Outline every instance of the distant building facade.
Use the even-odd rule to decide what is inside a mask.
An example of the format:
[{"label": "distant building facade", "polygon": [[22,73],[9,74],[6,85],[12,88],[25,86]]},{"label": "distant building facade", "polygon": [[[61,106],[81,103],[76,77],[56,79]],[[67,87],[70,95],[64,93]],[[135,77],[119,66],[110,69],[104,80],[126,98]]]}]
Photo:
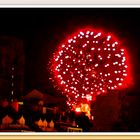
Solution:
[{"label": "distant building facade", "polygon": [[0,36],[0,99],[7,99],[11,101],[15,100],[13,99],[17,99],[21,98],[22,94],[23,94],[24,80],[24,52],[23,45],[22,41],[14,37],[2,36]]}]

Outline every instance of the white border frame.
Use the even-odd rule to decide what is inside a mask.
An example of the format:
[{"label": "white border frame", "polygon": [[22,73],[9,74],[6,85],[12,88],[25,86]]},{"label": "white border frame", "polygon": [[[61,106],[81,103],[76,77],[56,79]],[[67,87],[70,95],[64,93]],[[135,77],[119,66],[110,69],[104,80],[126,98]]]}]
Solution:
[{"label": "white border frame", "polygon": [[48,5],[72,5],[70,4],[75,5],[80,5],[78,4],[83,5],[91,4],[94,5],[107,5],[114,4],[112,5],[117,4],[117,5],[119,4],[124,5],[128,4],[126,5],[140,4],[140,1],[138,0],[76,0],[78,1],[72,0],[67,1],[69,0],[11,0],[13,1],[9,0],[0,0],[0,4],[9,4],[7,5],[11,4],[13,5],[14,3],[14,5],[18,4],[18,5],[22,4],[22,5],[26,4],[27,5],[31,4],[32,6],[32,4],[37,5],[47,4]]},{"label": "white border frame", "polygon": [[1,4],[1,0],[0,2],[0,8],[140,8],[140,3],[136,5],[135,4],[131,5],[127,4],[128,5],[118,5],[120,4],[115,5],[111,4],[103,5],[104,4],[98,5],[100,4],[95,5],[91,4],[92,5],[88,4],[84,5],[80,4],[81,5],[77,4],[79,5],[71,4],[70,5],[66,4],[61,5],[53,4],[55,5],[51,4],[46,5],[48,4],[36,4],[38,5],[34,4],[10,4],[12,5],[8,4],[7,5],[5,4]]},{"label": "white border frame", "polygon": [[[140,8],[140,1],[138,0],[132,0],[134,1],[126,0],[115,0],[117,1],[111,0],[105,0],[107,1],[101,0],[96,1],[88,0],[78,0],[78,3],[74,0],[69,1],[69,2],[65,0],[57,1],[59,0],[26,0],[22,1],[16,0],[7,0],[0,0],[0,8]],[[115,139],[140,139],[140,134],[139,132],[130,132],[132,133],[124,132],[120,132],[116,133],[112,132],[111,133],[105,132],[104,133],[100,132],[96,132],[80,133],[66,133],[68,132],[60,133],[62,132],[52,133],[32,132],[12,133],[14,132],[7,133],[3,132],[5,133],[0,133],[0,139],[27,139],[28,136],[28,139],[47,139],[51,137],[46,138],[48,137],[45,136],[49,136],[53,137],[50,139],[55,139],[57,138],[53,136],[58,136],[57,140],[58,139],[63,139],[62,137],[67,135],[67,138],[64,139],[78,139],[72,136],[79,136],[78,140],[79,139],[91,139],[90,135],[91,137],[92,135],[92,139],[114,139],[113,135],[114,137],[115,135]],[[123,137],[118,138],[118,136],[126,136],[125,138]],[[104,138],[102,137],[100,136],[104,136]],[[139,137],[135,137],[135,136],[139,136]],[[36,138],[34,137],[35,135],[36,137]],[[84,137],[85,135],[86,137],[86,138]],[[118,5],[113,5],[116,4]],[[129,137],[132,136],[134,137]],[[80,2],[80,6],[79,4]]]}]

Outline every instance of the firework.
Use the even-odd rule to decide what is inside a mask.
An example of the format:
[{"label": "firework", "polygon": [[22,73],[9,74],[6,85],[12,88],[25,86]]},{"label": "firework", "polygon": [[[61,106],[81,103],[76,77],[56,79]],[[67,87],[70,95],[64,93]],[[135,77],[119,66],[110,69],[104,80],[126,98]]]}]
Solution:
[{"label": "firework", "polygon": [[51,62],[51,67],[50,67],[52,75],[53,80],[55,84],[63,93],[68,99],[68,105],[73,107],[79,104],[83,103],[87,103],[95,99],[96,95],[108,93],[108,90],[118,90],[124,88],[126,88],[128,84],[129,70],[128,56],[125,48],[123,48],[119,42],[114,36],[110,34],[106,34],[92,29],[85,29],[81,30],[70,37],[61,45],[58,48],[50,62]]}]

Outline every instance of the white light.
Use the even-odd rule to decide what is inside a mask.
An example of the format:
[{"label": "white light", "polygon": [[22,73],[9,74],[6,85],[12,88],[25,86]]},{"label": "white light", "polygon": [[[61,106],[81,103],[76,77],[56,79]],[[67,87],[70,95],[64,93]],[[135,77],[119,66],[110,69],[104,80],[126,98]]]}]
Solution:
[{"label": "white light", "polygon": [[117,55],[120,59],[121,55],[119,54],[115,54],[116,57]]},{"label": "white light", "polygon": [[76,43],[76,40],[73,40],[73,43]]},{"label": "white light", "polygon": [[121,83],[117,84],[120,86],[123,84]]},{"label": "white light", "polygon": [[110,64],[106,64],[105,67],[108,67],[109,65]]},{"label": "white light", "polygon": [[114,73],[117,73],[117,71],[114,71]]},{"label": "white light", "polygon": [[98,67],[98,64],[95,64],[95,67]]},{"label": "white light", "polygon": [[12,86],[13,88],[14,84],[12,81]]},{"label": "white light", "polygon": [[121,81],[123,81],[123,78],[121,78]]},{"label": "white light", "polygon": [[117,81],[119,81],[119,78],[116,78]]},{"label": "white light", "polygon": [[101,82],[99,85],[102,86]]},{"label": "white light", "polygon": [[68,43],[71,43],[71,39],[70,40],[69,38]]},{"label": "white light", "polygon": [[56,76],[59,78],[62,76],[60,75]]},{"label": "white light", "polygon": [[128,68],[128,66],[126,65],[123,67]]},{"label": "white light", "polygon": [[98,36],[99,35],[95,35],[94,38],[97,38]]},{"label": "white light", "polygon": [[75,78],[72,78],[73,81],[75,81]]},{"label": "white light", "polygon": [[90,35],[93,35],[93,32],[91,32]]},{"label": "white light", "polygon": [[101,36],[101,32],[97,34],[99,35],[97,36]]},{"label": "white light", "polygon": [[63,64],[63,60],[62,62],[59,63],[62,64]]},{"label": "white light", "polygon": [[84,33],[82,32],[79,33],[82,35],[84,35]]},{"label": "white light", "polygon": [[66,46],[63,44],[62,47],[63,48]]},{"label": "white light", "polygon": [[77,82],[74,83],[77,84]]},{"label": "white light", "polygon": [[69,56],[65,56],[66,59],[70,57]]},{"label": "white light", "polygon": [[82,61],[78,60],[78,64],[79,63]]},{"label": "white light", "polygon": [[127,74],[123,74],[123,76],[127,76]]},{"label": "white light", "polygon": [[107,41],[109,41],[111,37],[110,34],[107,38]]},{"label": "white light", "polygon": [[87,31],[86,34],[89,34],[90,32],[91,31]]},{"label": "white light", "polygon": [[105,90],[102,90],[102,92],[105,92]]},{"label": "white light", "polygon": [[115,47],[115,43],[114,44],[113,42],[112,47]]},{"label": "white light", "polygon": [[88,78],[85,78],[85,80],[88,80]]}]

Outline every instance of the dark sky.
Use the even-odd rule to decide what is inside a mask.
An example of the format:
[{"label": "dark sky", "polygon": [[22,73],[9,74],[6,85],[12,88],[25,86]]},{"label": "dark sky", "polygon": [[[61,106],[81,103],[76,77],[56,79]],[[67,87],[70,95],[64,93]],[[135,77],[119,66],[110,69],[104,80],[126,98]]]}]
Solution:
[{"label": "dark sky", "polygon": [[34,8],[30,9],[22,8],[18,9],[18,8],[14,9],[14,8],[9,9],[1,8],[0,11],[0,35],[10,35],[15,36],[20,39],[24,41],[25,57],[25,90],[30,90],[36,88],[44,92],[49,93],[55,92],[52,85],[49,81],[49,73],[46,68],[48,63],[49,58],[52,57],[52,54],[60,43],[69,35],[73,33],[78,29],[88,26],[92,26],[93,28],[97,28],[102,29],[106,32],[110,32],[114,34],[124,45],[128,50],[130,56],[133,69],[134,80],[135,84],[134,88],[136,93],[138,93],[138,89],[140,78],[140,71],[139,73],[140,68],[139,64],[140,58],[139,54],[140,52],[140,20],[139,22],[140,14],[140,8],[134,8],[136,9],[131,8],[127,9],[127,8],[94,8],[66,8],[68,9],[62,8],[40,8],[36,9]]}]

